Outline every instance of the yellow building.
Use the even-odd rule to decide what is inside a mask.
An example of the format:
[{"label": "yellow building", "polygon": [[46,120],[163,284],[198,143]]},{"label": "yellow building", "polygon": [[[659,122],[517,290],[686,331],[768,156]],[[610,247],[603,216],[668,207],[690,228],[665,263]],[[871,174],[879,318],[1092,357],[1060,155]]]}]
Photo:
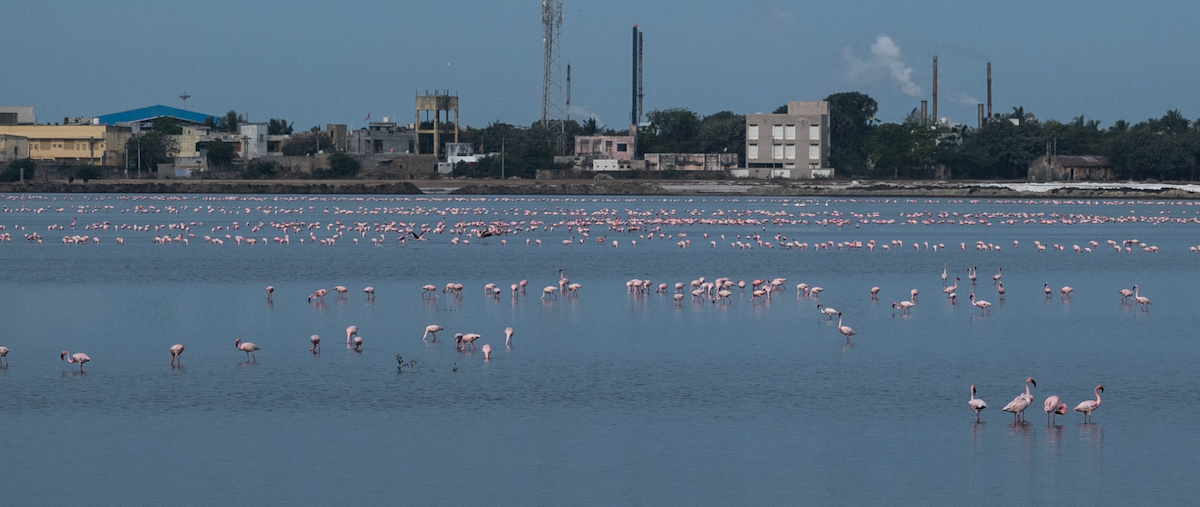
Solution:
[{"label": "yellow building", "polygon": [[126,165],[125,144],[131,136],[131,128],[105,125],[18,125],[14,126],[0,126],[0,135],[8,135],[26,137],[29,141],[29,157],[36,161],[52,161],[73,164],[119,166]]}]

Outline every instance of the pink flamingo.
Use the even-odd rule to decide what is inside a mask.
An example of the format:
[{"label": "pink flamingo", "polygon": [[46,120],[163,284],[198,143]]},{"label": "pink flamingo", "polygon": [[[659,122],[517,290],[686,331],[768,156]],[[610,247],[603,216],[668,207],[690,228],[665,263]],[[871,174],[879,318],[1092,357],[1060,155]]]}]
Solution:
[{"label": "pink flamingo", "polygon": [[910,301],[916,302],[919,293],[918,289],[912,289],[910,292]]},{"label": "pink flamingo", "polygon": [[832,319],[832,315],[840,313],[838,311],[830,307],[826,307],[822,308],[822,304],[818,302],[817,307],[821,313],[828,315],[830,321]]},{"label": "pink flamingo", "polygon": [[1047,414],[1048,418],[1052,418],[1051,425],[1053,425],[1056,420],[1056,415],[1064,415],[1068,406],[1062,403],[1058,395],[1051,395],[1044,401],[1044,410]]},{"label": "pink flamingo", "polygon": [[552,299],[558,297],[557,293],[559,289],[554,286],[548,286],[543,289],[543,294],[541,299],[544,299],[548,294]]},{"label": "pink flamingo", "polygon": [[337,297],[339,298],[348,297],[348,288],[344,286],[335,286],[334,290],[338,293]]},{"label": "pink flamingo", "polygon": [[1019,395],[1001,410],[1014,413],[1014,424],[1023,419],[1023,411],[1031,405],[1034,400],[1029,390],[1030,383],[1036,388],[1036,382],[1030,377],[1025,382],[1026,392]]},{"label": "pink flamingo", "polygon": [[312,346],[309,351],[315,354],[320,354],[320,339],[319,335],[313,334],[315,335],[311,335],[310,340]]},{"label": "pink flamingo", "polygon": [[357,352],[361,352],[361,348],[363,343],[361,336],[356,335],[353,339],[352,345],[352,349]]},{"label": "pink flamingo", "polygon": [[873,300],[877,299],[878,294],[881,289],[877,286],[871,288],[870,293],[872,301]]},{"label": "pink flamingo", "polygon": [[943,289],[943,293],[948,295],[955,292],[958,287],[958,283],[961,279],[955,276],[955,282],[953,286],[948,286]]},{"label": "pink flamingo", "polygon": [[181,359],[181,355],[186,347],[181,344],[176,344],[170,347],[171,357],[171,364],[173,367],[178,359],[179,366],[182,366]]},{"label": "pink flamingo", "polygon": [[[262,349],[251,342],[243,342],[239,337],[235,342],[235,347],[240,350],[247,354],[247,362],[250,362],[254,352]],[[256,362],[256,355],[254,358],[254,362]]]},{"label": "pink flamingo", "polygon": [[366,296],[368,300],[374,300],[375,298],[375,289],[370,286],[363,288],[364,294],[365,292],[367,296]]},{"label": "pink flamingo", "polygon": [[437,287],[433,285],[424,285],[423,287],[422,298],[425,299],[427,294],[432,294],[432,298],[435,299],[438,297],[437,292]]},{"label": "pink flamingo", "polygon": [[975,385],[971,385],[970,389],[971,393],[971,397],[968,403],[969,407],[977,413],[977,422],[980,422],[980,412],[987,408],[987,404],[981,399],[976,398],[976,389]]},{"label": "pink flamingo", "polygon": [[1148,305],[1152,304],[1148,298],[1140,296],[1138,293],[1138,285],[1133,286],[1135,292],[1134,297],[1134,301],[1141,305],[1142,305],[1143,310],[1148,310]]},{"label": "pink flamingo", "polygon": [[848,345],[850,342],[850,336],[856,335],[853,329],[848,326],[842,325],[842,313],[840,312],[838,313],[839,319],[838,328],[841,333],[846,337]]},{"label": "pink flamingo", "polygon": [[266,288],[267,300],[271,301],[274,288],[273,286],[267,286]]},{"label": "pink flamingo", "polygon": [[512,327],[506,327],[504,332],[506,339],[505,343],[507,347],[511,347],[511,340],[514,334],[514,331]]},{"label": "pink flamingo", "polygon": [[486,344],[481,347],[481,351],[482,351],[485,357],[485,361],[489,361],[490,359],[491,348],[489,344]]},{"label": "pink flamingo", "polygon": [[472,333],[470,334],[455,334],[456,349],[466,351],[468,346],[472,349],[475,349],[474,342],[482,336]]},{"label": "pink flamingo", "polygon": [[83,373],[83,363],[91,361],[90,357],[83,353],[70,354],[65,350],[60,353],[60,359],[64,358],[69,363],[78,363],[80,367],[80,373]]},{"label": "pink flamingo", "polygon": [[1002,282],[998,282],[997,284],[998,286],[997,291],[998,289],[998,294],[1000,299],[1003,300],[1006,291],[1003,286]]},{"label": "pink flamingo", "polygon": [[347,344],[347,348],[351,348],[351,336],[357,336],[358,330],[357,326],[351,325],[346,328]]},{"label": "pink flamingo", "polygon": [[994,282],[998,282],[1001,278],[1002,274],[1001,269],[1002,268],[998,267],[998,273],[992,277],[994,281]]},{"label": "pink flamingo", "polygon": [[7,367],[8,365],[6,357],[9,350],[7,347],[0,346],[0,361],[2,361],[4,367]]},{"label": "pink flamingo", "polygon": [[1071,293],[1075,290],[1070,286],[1065,286],[1060,289],[1060,299],[1069,298]]},{"label": "pink flamingo", "polygon": [[1085,423],[1091,422],[1091,414],[1101,405],[1101,398],[1099,393],[1104,391],[1103,385],[1099,385],[1094,389],[1094,393],[1096,396],[1096,400],[1087,400],[1082,402],[1074,408],[1074,411],[1083,413],[1085,416]]},{"label": "pink flamingo", "polygon": [[972,284],[975,284],[977,280],[977,267],[974,266],[970,269],[968,269],[968,278]]},{"label": "pink flamingo", "polygon": [[981,317],[985,312],[990,314],[990,309],[991,303],[983,300],[975,300],[975,294],[972,293],[970,296],[971,304],[977,307],[981,308]]},{"label": "pink flamingo", "polygon": [[1052,292],[1048,285],[1048,282],[1044,284],[1044,291],[1045,297],[1049,298],[1051,296]]},{"label": "pink flamingo", "polygon": [[438,325],[430,325],[425,328],[425,333],[422,338],[424,342],[428,336],[432,335],[433,339],[432,341],[436,342],[436,333],[445,329]]},{"label": "pink flamingo", "polygon": [[894,302],[892,304],[892,308],[901,310],[904,314],[911,314],[911,308],[915,306],[915,303],[908,301],[902,301],[898,303]]},{"label": "pink flamingo", "polygon": [[1122,302],[1123,302],[1129,299],[1134,295],[1134,291],[1129,289],[1121,289],[1117,292],[1122,296]]}]

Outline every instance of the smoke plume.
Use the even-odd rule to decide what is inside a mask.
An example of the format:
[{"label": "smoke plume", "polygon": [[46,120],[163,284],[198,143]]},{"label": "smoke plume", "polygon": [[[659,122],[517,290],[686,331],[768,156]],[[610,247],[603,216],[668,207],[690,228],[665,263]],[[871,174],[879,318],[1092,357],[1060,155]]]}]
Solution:
[{"label": "smoke plume", "polygon": [[912,81],[911,76],[913,69],[902,60],[900,48],[887,35],[879,35],[874,44],[870,45],[871,58],[865,61],[859,59],[849,47],[843,49],[843,57],[848,67],[848,78],[857,84],[865,84],[885,80],[889,80],[899,87],[903,93],[913,97],[920,97],[924,96],[922,89]]}]

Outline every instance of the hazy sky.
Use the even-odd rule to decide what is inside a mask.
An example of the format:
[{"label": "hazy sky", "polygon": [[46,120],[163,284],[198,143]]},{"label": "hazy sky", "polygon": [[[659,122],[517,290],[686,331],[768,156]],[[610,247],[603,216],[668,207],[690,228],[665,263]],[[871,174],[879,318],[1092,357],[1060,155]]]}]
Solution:
[{"label": "hazy sky", "polygon": [[[573,118],[591,114],[616,129],[627,125],[630,108],[630,29],[637,22],[645,32],[644,111],[683,106],[704,115],[726,110],[742,113],[769,112],[789,100],[819,100],[834,92],[861,91],[879,101],[881,121],[899,121],[931,93],[931,58],[939,55],[939,114],[957,122],[975,123],[975,103],[986,98],[985,63],[993,62],[994,111],[1007,112],[1019,105],[1041,118],[1068,121],[1081,114],[1110,126],[1117,118],[1136,122],[1178,108],[1189,119],[1200,117],[1196,84],[1200,79],[1200,57],[1195,40],[1200,1],[1028,1],[981,2],[876,0],[824,2],[742,1],[564,0],[562,61],[572,63]],[[233,108],[255,122],[282,116],[302,128],[334,122],[362,128],[366,116],[412,122],[414,92],[443,88],[459,95],[462,124],[480,127],[494,121],[526,125],[540,118],[543,51],[540,1],[341,2],[294,0],[284,2],[18,1],[5,4],[0,106],[33,106],[40,122],[61,121],[64,116],[95,116],[156,104],[181,107],[180,94],[189,92],[188,109],[218,116]]]}]

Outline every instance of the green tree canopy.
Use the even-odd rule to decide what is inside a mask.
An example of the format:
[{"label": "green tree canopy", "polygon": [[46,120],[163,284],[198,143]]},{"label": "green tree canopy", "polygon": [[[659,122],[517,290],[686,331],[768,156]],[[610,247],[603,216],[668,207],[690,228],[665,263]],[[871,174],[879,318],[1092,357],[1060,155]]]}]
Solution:
[{"label": "green tree canopy", "polygon": [[268,125],[268,135],[291,135],[293,132],[293,124],[288,122],[284,119],[280,118],[281,119],[270,119]]},{"label": "green tree canopy", "polygon": [[322,132],[302,132],[291,137],[291,138],[283,142],[280,150],[283,155],[288,156],[307,156],[315,154],[319,152],[331,152],[335,150],[332,138],[328,135]]},{"label": "green tree canopy", "polygon": [[830,165],[847,175],[864,174],[868,171],[867,144],[870,138],[878,108],[877,102],[867,95],[857,92],[846,92],[829,95],[825,100],[829,103],[830,115]]},{"label": "green tree canopy", "polygon": [[141,170],[157,171],[157,164],[166,163],[178,153],[179,149],[174,139],[155,128],[130,138],[126,143],[126,158],[136,166],[140,159]]},{"label": "green tree canopy", "polygon": [[182,135],[182,128],[176,118],[163,116],[152,120],[152,130],[167,135]]},{"label": "green tree canopy", "polygon": [[224,168],[229,166],[233,161],[235,150],[233,143],[228,143],[218,139],[214,139],[208,143],[206,157],[210,167],[219,168]]},{"label": "green tree canopy", "polygon": [[239,124],[246,122],[245,116],[237,114],[235,110],[230,110],[220,119],[219,124],[220,130],[223,132],[238,132]]}]

